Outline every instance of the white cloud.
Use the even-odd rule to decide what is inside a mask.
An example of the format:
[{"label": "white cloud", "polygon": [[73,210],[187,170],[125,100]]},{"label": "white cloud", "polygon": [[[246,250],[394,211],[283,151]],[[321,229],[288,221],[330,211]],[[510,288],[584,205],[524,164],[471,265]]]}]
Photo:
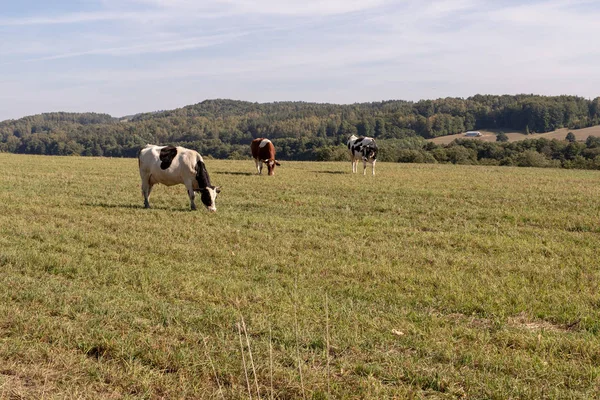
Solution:
[{"label": "white cloud", "polygon": [[71,24],[76,24],[92,22],[109,21],[118,21],[135,20],[140,21],[144,20],[162,18],[159,13],[143,13],[143,14],[132,12],[83,12],[81,13],[71,13],[53,16],[37,16],[14,18],[0,18],[0,26],[8,27],[13,26],[44,25]]},{"label": "white cloud", "polygon": [[101,47],[84,51],[60,53],[31,59],[23,60],[26,62],[45,61],[62,59],[93,55],[128,56],[147,54],[169,53],[202,48],[218,45],[242,36],[244,34],[229,33],[231,34],[214,35],[210,36],[181,38],[176,40],[147,42],[129,45],[114,47]]},{"label": "white cloud", "polygon": [[286,1],[274,0],[224,0],[223,3],[230,5],[241,12],[247,13],[268,14],[274,14],[298,16],[318,15],[322,16],[361,11],[381,6],[387,3],[385,0],[290,0]]},{"label": "white cloud", "polygon": [[561,28],[561,34],[568,34],[570,31],[562,31],[562,29],[568,29],[577,30],[594,28],[598,26],[597,20],[600,15],[598,11],[586,11],[578,10],[576,6],[590,4],[590,1],[573,1],[549,1],[538,3],[517,5],[512,7],[502,8],[489,13],[487,17],[490,21],[513,24],[517,26],[523,26],[529,28],[538,27]]},{"label": "white cloud", "polygon": [[[149,5],[168,10],[180,10],[193,11],[211,9],[218,9],[234,14],[259,14],[276,15],[299,16],[322,16],[347,13],[370,9],[394,2],[390,0],[288,0],[284,1],[276,0],[216,0],[200,2],[193,0],[129,0],[135,4],[142,4]],[[397,4],[403,1],[396,1]]]},{"label": "white cloud", "polygon": [[481,6],[481,2],[476,0],[436,0],[427,5],[420,4],[419,6],[423,7],[423,11],[419,14],[424,15],[431,17],[442,17],[448,14],[462,11],[475,9],[477,6]]},{"label": "white cloud", "polygon": [[[49,111],[72,104],[119,115],[150,109],[168,108],[170,104],[183,105],[179,99],[199,101],[207,97],[231,97],[257,101],[288,99],[340,102],[365,101],[390,98],[416,99],[425,97],[466,96],[478,93],[535,92],[545,94],[567,93],[596,97],[600,81],[595,70],[599,54],[591,52],[595,38],[600,35],[600,7],[590,0],[549,0],[533,2],[470,0],[403,0],[341,1],[211,0],[203,2],[187,0],[103,0],[100,11],[0,18],[0,26],[5,26],[0,48],[0,75],[13,82],[9,89],[24,97],[17,106],[26,110],[26,97],[38,95],[30,104],[41,104],[40,95],[56,99],[60,87],[61,103],[47,102]],[[0,112],[9,113],[17,107],[6,95],[0,99]],[[137,100],[134,93],[157,93],[155,107],[150,106],[153,96]],[[124,100],[114,104],[107,100],[112,95]],[[0,92],[8,87],[0,81]]]}]

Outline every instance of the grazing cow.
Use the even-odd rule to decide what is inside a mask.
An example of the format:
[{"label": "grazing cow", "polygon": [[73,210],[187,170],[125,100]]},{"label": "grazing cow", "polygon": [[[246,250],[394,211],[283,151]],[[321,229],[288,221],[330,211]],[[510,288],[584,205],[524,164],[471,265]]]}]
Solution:
[{"label": "grazing cow", "polygon": [[352,134],[347,144],[351,156],[352,166],[352,172],[356,174],[359,160],[363,160],[363,174],[366,175],[366,169],[367,163],[371,163],[372,167],[372,175],[376,175],[374,171],[378,148],[373,138],[369,137],[358,137]]},{"label": "grazing cow", "polygon": [[270,176],[274,175],[275,166],[280,166],[280,164],[275,158],[275,149],[272,143],[269,139],[263,138],[257,138],[252,141],[251,146],[252,155],[255,160],[256,167],[258,171],[258,174],[262,174],[263,162],[267,165],[268,171],[268,175]]},{"label": "grazing cow", "polygon": [[221,188],[212,186],[205,165],[199,152],[181,147],[165,146],[158,146],[148,144],[138,153],[139,167],[142,184],[142,193],[144,197],[144,208],[150,208],[149,199],[150,193],[154,184],[161,183],[168,186],[182,184],[186,186],[190,200],[191,209],[196,211],[195,198],[195,192],[200,192],[201,201],[209,211],[216,211],[215,200]]}]

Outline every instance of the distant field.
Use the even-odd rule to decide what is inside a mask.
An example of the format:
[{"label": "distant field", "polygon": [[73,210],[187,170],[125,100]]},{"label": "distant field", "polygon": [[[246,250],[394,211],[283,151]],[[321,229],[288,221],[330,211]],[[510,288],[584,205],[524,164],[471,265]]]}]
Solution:
[{"label": "distant field", "polygon": [[[158,186],[152,194],[152,210],[143,210],[135,159],[0,155],[0,398],[249,398],[248,385],[253,398],[315,398],[596,399],[600,390],[600,171],[381,163],[375,177],[350,174],[350,163],[284,162],[274,177],[255,176],[253,161],[206,161],[213,183],[223,186],[216,213],[190,212],[184,188]],[[237,330],[243,316],[248,336]]]},{"label": "distant field", "polygon": [[[595,136],[600,137],[600,126],[579,129],[572,129],[562,128],[555,131],[539,134],[534,134],[526,135],[521,132],[516,132],[508,130],[504,130],[508,137],[510,142],[528,139],[536,139],[540,138],[564,140],[568,132],[573,132],[578,141],[585,141],[590,136]],[[460,138],[466,138],[463,133],[460,134],[444,136],[428,140],[437,144],[449,144],[454,140]],[[499,130],[481,130],[483,137],[470,137],[467,139],[474,139],[492,142],[496,142],[496,135]]]}]

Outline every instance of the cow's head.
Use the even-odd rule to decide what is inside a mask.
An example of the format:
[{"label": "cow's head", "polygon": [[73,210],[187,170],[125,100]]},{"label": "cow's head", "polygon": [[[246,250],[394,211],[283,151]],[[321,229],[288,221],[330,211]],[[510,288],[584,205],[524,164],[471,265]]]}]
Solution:
[{"label": "cow's head", "polygon": [[199,190],[201,196],[200,197],[203,204],[207,207],[208,211],[215,212],[216,208],[215,202],[217,195],[221,192],[221,188],[218,186],[208,186]]},{"label": "cow's head", "polygon": [[378,150],[377,146],[373,144],[366,146],[363,149],[363,156],[366,161],[375,161],[377,156],[377,152]]},{"label": "cow's head", "polygon": [[274,175],[274,172],[275,166],[280,166],[281,164],[276,160],[270,159],[266,159],[262,161],[267,164],[268,174],[270,176]]}]

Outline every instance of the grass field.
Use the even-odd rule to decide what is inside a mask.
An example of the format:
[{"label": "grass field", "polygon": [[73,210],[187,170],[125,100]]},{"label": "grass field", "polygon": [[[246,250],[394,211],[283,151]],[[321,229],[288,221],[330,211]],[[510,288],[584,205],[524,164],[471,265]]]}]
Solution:
[{"label": "grass field", "polygon": [[415,164],[378,164],[377,176],[351,175],[349,163],[285,162],[274,177],[253,175],[254,162],[206,160],[213,184],[223,185],[216,212],[190,211],[184,187],[156,187],[151,198],[152,210],[143,209],[136,159],[0,155],[0,398],[259,398],[356,398],[583,399],[598,398],[600,383],[600,171]]},{"label": "grass field", "polygon": [[[504,130],[510,142],[531,139],[540,139],[540,138],[564,140],[568,132],[573,132],[577,141],[584,141],[590,136],[600,137],[600,126],[594,126],[592,127],[577,129],[562,128],[555,131],[544,133],[527,135],[522,132],[516,132],[508,130]],[[496,130],[482,130],[481,132],[483,136],[479,137],[470,137],[467,139],[472,139],[492,142],[496,142],[496,136],[500,129]],[[457,139],[466,138],[462,132],[461,134],[449,135],[428,140],[437,144],[448,144]]]}]

